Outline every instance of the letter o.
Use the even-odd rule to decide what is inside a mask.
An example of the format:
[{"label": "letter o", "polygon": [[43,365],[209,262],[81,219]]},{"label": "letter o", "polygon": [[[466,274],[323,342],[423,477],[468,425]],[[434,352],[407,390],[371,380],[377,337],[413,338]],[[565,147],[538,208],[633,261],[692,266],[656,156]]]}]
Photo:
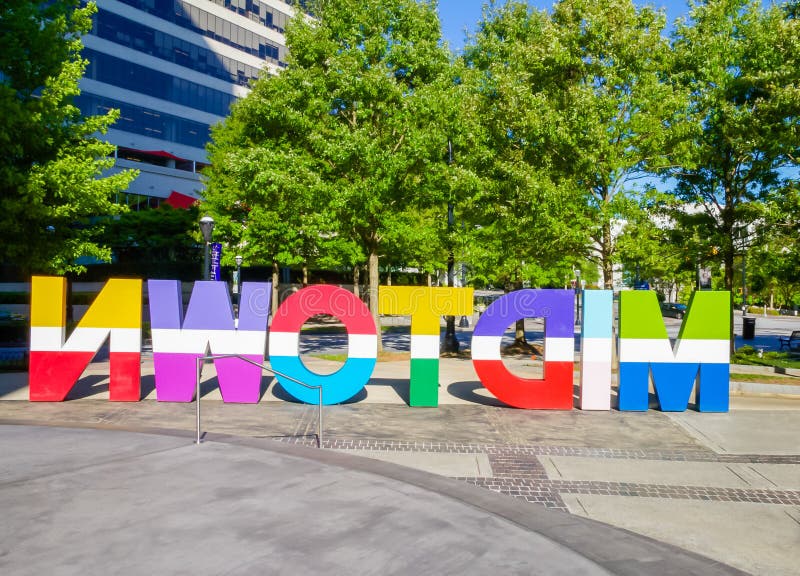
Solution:
[{"label": "letter o", "polygon": [[[308,385],[322,386],[323,404],[337,404],[350,399],[362,389],[372,375],[377,358],[377,332],[374,321],[367,307],[351,293],[341,288],[327,285],[308,286],[290,296],[280,305],[273,318],[269,334],[269,355],[272,368],[276,371]],[[302,326],[308,318],[320,314],[329,314],[343,321],[348,334],[348,358],[343,367],[333,374],[321,375],[311,371],[303,364],[299,354],[299,334]],[[277,379],[286,391],[301,402],[316,404],[319,398],[318,390],[307,388],[278,374]]]}]

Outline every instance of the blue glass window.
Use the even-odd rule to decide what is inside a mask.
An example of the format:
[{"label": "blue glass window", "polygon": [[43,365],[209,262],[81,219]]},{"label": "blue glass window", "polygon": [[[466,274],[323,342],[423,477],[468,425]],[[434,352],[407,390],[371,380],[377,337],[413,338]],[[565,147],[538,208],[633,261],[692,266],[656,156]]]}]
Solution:
[{"label": "blue glass window", "polygon": [[96,15],[93,32],[96,36],[133,49],[223,80],[245,86],[258,77],[260,69],[216,53],[211,50],[198,46],[101,9]]},{"label": "blue glass window", "polygon": [[126,4],[175,24],[264,59],[268,59],[281,66],[285,66],[285,48],[281,47],[264,37],[180,0],[119,0]]},{"label": "blue glass window", "polygon": [[84,115],[95,115],[104,114],[113,108],[120,110],[120,117],[112,128],[124,131],[182,144],[202,149],[210,139],[210,129],[209,125],[182,118],[145,108],[84,92],[74,100]]},{"label": "blue glass window", "polygon": [[85,75],[89,78],[116,86],[221,116],[226,116],[232,103],[236,100],[235,96],[182,79],[102,53],[87,49],[82,52],[89,62]]}]

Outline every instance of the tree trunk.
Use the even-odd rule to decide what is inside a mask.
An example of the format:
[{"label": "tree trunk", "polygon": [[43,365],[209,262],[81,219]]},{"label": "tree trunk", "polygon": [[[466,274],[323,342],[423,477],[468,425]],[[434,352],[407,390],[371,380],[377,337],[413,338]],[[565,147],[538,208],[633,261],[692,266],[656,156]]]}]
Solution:
[{"label": "tree trunk", "polygon": [[430,273],[427,273],[427,285],[428,287],[432,287],[432,277]]},{"label": "tree trunk", "polygon": [[[524,322],[525,318],[520,318],[515,323],[515,334],[514,347],[524,347],[528,345],[527,340],[525,335]],[[521,281],[516,281],[513,285],[513,290],[521,290],[523,285]]]},{"label": "tree trunk", "polygon": [[724,281],[725,289],[730,291],[730,313],[729,317],[730,335],[730,354],[735,353],[735,336],[733,331],[734,319],[734,307],[733,288],[732,290],[734,275],[734,249],[732,241],[725,243],[730,245],[724,248]]},{"label": "tree trunk", "polygon": [[360,299],[360,289],[359,285],[360,279],[360,266],[356,263],[353,270],[353,293],[356,297]]},{"label": "tree trunk", "polygon": [[304,289],[307,285],[308,287],[309,280],[308,267],[307,262],[303,262],[302,267],[302,286]]},{"label": "tree trunk", "polygon": [[388,271],[387,276],[387,285],[390,286],[392,285],[392,274],[391,267]]},{"label": "tree trunk", "polygon": [[515,326],[515,345],[523,345],[527,344],[525,333],[524,324],[524,318],[517,320]]},{"label": "tree trunk", "polygon": [[279,273],[279,266],[277,261],[273,259],[272,270],[272,304],[271,306],[273,317],[279,305],[279,284],[280,280]]},{"label": "tree trunk", "polygon": [[[612,258],[613,246],[612,234],[610,221],[604,221],[602,227],[603,229],[601,243],[601,263],[602,267],[604,288],[607,290],[613,290],[613,262]],[[581,286],[577,286],[579,291]]]},{"label": "tree trunk", "polygon": [[735,354],[735,337],[733,329],[734,323],[734,301],[733,296],[734,274],[735,247],[733,238],[734,230],[734,208],[733,204],[734,200],[730,186],[725,185],[725,206],[723,206],[721,214],[722,222],[722,236],[725,244],[722,249],[723,254],[724,272],[724,287],[730,294],[730,313],[729,317],[730,341],[730,354]]},{"label": "tree trunk", "polygon": [[379,266],[379,258],[375,248],[371,248],[368,261],[369,279],[369,306],[378,334],[378,352],[382,350],[380,317],[378,312]]}]

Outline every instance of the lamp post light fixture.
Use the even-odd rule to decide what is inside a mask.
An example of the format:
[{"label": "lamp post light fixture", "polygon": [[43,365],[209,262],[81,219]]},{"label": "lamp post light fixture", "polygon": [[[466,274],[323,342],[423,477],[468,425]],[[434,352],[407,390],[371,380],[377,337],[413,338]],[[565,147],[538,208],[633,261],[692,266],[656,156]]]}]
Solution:
[{"label": "lamp post light fixture", "polygon": [[211,241],[215,222],[211,216],[206,215],[199,220],[199,225],[204,241],[204,262],[203,279],[207,281],[209,278],[209,245]]}]

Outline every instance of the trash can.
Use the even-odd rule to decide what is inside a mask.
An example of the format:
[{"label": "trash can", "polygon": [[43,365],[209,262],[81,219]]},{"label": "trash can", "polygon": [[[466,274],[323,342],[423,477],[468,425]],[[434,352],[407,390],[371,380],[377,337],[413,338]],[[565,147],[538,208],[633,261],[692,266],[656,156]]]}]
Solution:
[{"label": "trash can", "polygon": [[742,340],[751,340],[755,338],[755,333],[756,317],[745,317],[743,319]]}]

